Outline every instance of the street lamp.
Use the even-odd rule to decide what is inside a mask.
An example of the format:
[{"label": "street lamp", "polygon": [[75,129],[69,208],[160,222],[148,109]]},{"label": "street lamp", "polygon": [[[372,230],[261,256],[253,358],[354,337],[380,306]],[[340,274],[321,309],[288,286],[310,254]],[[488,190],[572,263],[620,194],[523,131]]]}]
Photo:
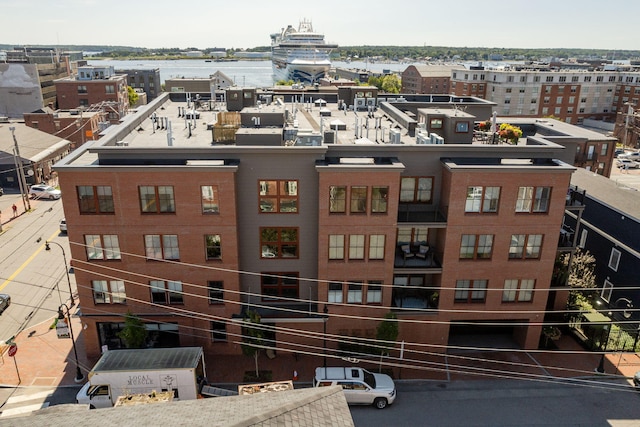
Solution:
[{"label": "street lamp", "polygon": [[323,311],[324,312],[323,329],[323,347],[324,363],[325,373],[326,371],[327,364],[326,347],[326,332],[328,317],[328,308],[326,304],[325,303]]},{"label": "street lamp", "polygon": [[65,268],[66,275],[70,294],[70,302],[72,308],[75,304],[72,290],[71,285],[69,274],[69,268],[67,268],[67,264],[66,255],[63,247],[59,244],[55,242],[50,242],[46,241],[45,244],[45,249],[46,251],[50,251],[50,244],[54,244],[60,247],[61,251],[62,251]]},{"label": "street lamp", "polygon": [[84,376],[81,371],[78,359],[78,356],[76,347],[75,338],[73,332],[71,321],[71,317],[69,307],[64,303],[59,306],[58,311],[58,320],[65,319],[62,307],[65,307],[67,314],[69,318],[67,320],[71,339],[75,357],[76,369],[76,376],[74,380],[77,384],[84,380]]}]

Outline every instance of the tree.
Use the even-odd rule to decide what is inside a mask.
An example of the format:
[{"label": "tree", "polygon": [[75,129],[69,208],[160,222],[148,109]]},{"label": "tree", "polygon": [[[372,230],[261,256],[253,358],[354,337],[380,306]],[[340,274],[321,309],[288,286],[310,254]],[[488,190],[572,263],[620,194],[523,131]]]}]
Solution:
[{"label": "tree", "polygon": [[378,326],[376,332],[376,338],[379,343],[378,350],[380,353],[380,365],[379,369],[381,372],[382,366],[382,358],[384,355],[388,355],[390,349],[394,347],[399,331],[398,323],[396,314],[392,312],[388,312],[385,316],[385,319]]},{"label": "tree", "polygon": [[139,96],[131,86],[127,86],[128,97],[129,101],[129,105],[131,106],[135,105],[139,98]]},{"label": "tree", "polygon": [[390,74],[383,77],[382,81],[382,85],[381,89],[387,93],[400,93],[401,87],[401,80],[396,74]]},{"label": "tree", "polygon": [[145,346],[147,335],[147,331],[143,322],[139,318],[128,311],[125,317],[124,327],[117,335],[124,343],[127,348],[142,348]]},{"label": "tree", "polygon": [[262,324],[260,316],[256,311],[248,310],[245,315],[244,320],[244,325],[242,328],[242,338],[243,342],[241,346],[243,354],[254,358],[256,378],[259,378],[258,359],[264,343],[264,331],[262,328],[254,326]]},{"label": "tree", "polygon": [[559,256],[554,267],[554,279],[559,284],[566,280],[566,284],[572,289],[569,294],[568,303],[568,307],[572,309],[580,297],[586,297],[585,293],[591,293],[587,291],[596,287],[595,264],[595,259],[588,251],[577,248],[572,257],[567,253]]}]

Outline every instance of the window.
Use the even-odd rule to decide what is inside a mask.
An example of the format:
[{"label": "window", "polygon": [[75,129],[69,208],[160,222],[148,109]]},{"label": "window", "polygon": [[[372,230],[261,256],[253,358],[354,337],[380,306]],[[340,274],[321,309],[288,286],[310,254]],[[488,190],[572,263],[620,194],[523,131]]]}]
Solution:
[{"label": "window", "polygon": [[409,202],[430,203],[432,199],[433,177],[403,177],[401,181],[400,198],[400,202]]},{"label": "window", "polygon": [[456,128],[455,132],[458,133],[464,133],[468,132],[469,128],[469,122],[457,122],[456,124]]},{"label": "window", "polygon": [[214,214],[219,213],[219,208],[218,185],[206,185],[201,187],[201,193],[202,213],[207,214]]},{"label": "window", "polygon": [[516,212],[532,212],[536,213],[547,212],[549,206],[551,187],[519,187],[516,205]]},{"label": "window", "polygon": [[614,248],[612,248],[608,264],[608,267],[617,272],[619,264],[621,255],[621,253],[618,249]]},{"label": "window", "polygon": [[372,186],[372,190],[371,212],[374,213],[387,213],[387,209],[388,204],[387,200],[389,187]]},{"label": "window", "polygon": [[461,236],[460,257],[462,259],[491,259],[492,249],[493,235],[476,235],[466,234]]},{"label": "window", "polygon": [[206,259],[211,260],[215,259],[217,260],[221,259],[221,239],[220,235],[216,234],[214,235],[205,235]]},{"label": "window", "polygon": [[212,342],[226,342],[227,338],[226,323],[218,321],[210,321],[212,337]]},{"label": "window", "polygon": [[117,260],[121,259],[118,236],[116,235],[85,235],[85,241],[87,257],[88,260]]},{"label": "window", "polygon": [[498,208],[500,193],[500,187],[487,187],[475,186],[467,188],[467,196],[465,206],[465,212],[478,212],[493,213],[497,212]]},{"label": "window", "polygon": [[113,85],[105,85],[105,88],[106,94],[115,94],[115,86]]},{"label": "window", "polygon": [[511,241],[509,251],[509,259],[536,259],[540,257],[541,248],[543,235],[539,234],[533,234],[529,235],[521,234],[511,235]]},{"label": "window", "polygon": [[603,143],[601,146],[600,155],[602,156],[606,156],[607,154],[608,149],[608,145],[607,143]]},{"label": "window", "polygon": [[112,192],[112,188],[109,186],[78,186],[77,189],[80,211],[81,214],[112,213],[114,213],[114,204]]},{"label": "window", "polygon": [[208,298],[209,304],[224,304],[224,289],[222,281],[208,281]]},{"label": "window", "polygon": [[377,259],[384,259],[385,239],[385,235],[371,235],[369,238],[369,256],[368,256],[370,260]]},{"label": "window", "polygon": [[382,301],[382,281],[369,281],[367,287],[367,304],[380,304]]},{"label": "window", "polygon": [[178,243],[178,235],[144,235],[146,257],[150,259],[178,260],[180,257]]},{"label": "window", "polygon": [[173,187],[171,186],[140,186],[139,191],[141,207],[141,211],[144,213],[171,213],[175,212],[175,205]]},{"label": "window", "polygon": [[358,304],[362,304],[362,290],[363,286],[362,283],[348,283],[347,299],[347,303]]},{"label": "window", "polygon": [[367,186],[351,186],[350,205],[350,213],[366,213],[367,203]]},{"label": "window", "polygon": [[78,85],[78,93],[81,94],[86,94],[87,92],[87,86],[85,85]]},{"label": "window", "polygon": [[94,300],[94,304],[124,304],[126,300],[125,286],[123,281],[115,280],[110,281],[104,280],[93,280],[92,284]]},{"label": "window", "polygon": [[330,186],[329,193],[329,209],[330,213],[346,213],[346,186]]},{"label": "window", "polygon": [[328,290],[328,303],[343,303],[343,294],[342,283],[338,282],[330,282]]},{"label": "window", "polygon": [[546,76],[546,82],[553,82],[553,76]]},{"label": "window", "polygon": [[436,118],[432,118],[430,121],[430,128],[433,129],[438,129],[442,128],[443,123],[442,119]]},{"label": "window", "polygon": [[531,302],[534,288],[535,280],[531,279],[507,279],[505,281],[502,300],[504,302]]},{"label": "window", "polygon": [[261,258],[298,258],[298,228],[260,228],[261,250]]},{"label": "window", "polygon": [[263,273],[261,277],[262,293],[264,299],[293,298],[298,298],[298,273]]},{"label": "window", "polygon": [[178,281],[151,280],[150,282],[151,296],[151,302],[155,304],[183,304],[182,282]]},{"label": "window", "polygon": [[605,279],[601,293],[601,298],[607,302],[610,302],[611,297],[613,289],[613,284],[607,280]]},{"label": "window", "polygon": [[486,297],[487,280],[456,280],[456,288],[454,296],[454,302],[464,302],[471,303],[484,302]]},{"label": "window", "polygon": [[329,235],[329,259],[344,259],[344,253],[345,235]]},{"label": "window", "polygon": [[298,213],[298,180],[271,180],[269,181],[259,181],[259,205],[261,213]]},{"label": "window", "polygon": [[349,235],[349,259],[364,259],[364,247],[365,235]]}]

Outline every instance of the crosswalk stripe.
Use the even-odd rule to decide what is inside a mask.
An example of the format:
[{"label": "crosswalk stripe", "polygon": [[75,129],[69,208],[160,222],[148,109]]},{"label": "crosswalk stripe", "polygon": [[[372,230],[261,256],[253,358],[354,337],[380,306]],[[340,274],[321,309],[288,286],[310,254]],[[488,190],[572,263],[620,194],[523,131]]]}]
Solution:
[{"label": "crosswalk stripe", "polygon": [[40,404],[27,405],[15,408],[5,410],[0,414],[0,418],[6,417],[13,416],[26,413],[35,411],[49,406],[49,402],[44,402]]},{"label": "crosswalk stripe", "polygon": [[54,390],[44,391],[35,393],[16,396],[13,396],[6,400],[6,405],[23,402],[31,400],[35,400],[47,397],[54,393]]}]

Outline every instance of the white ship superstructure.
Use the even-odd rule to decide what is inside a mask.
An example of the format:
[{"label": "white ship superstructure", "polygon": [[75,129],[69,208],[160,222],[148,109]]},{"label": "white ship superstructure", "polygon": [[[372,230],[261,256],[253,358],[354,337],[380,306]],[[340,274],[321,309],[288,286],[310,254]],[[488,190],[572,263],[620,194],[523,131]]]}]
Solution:
[{"label": "white ship superstructure", "polygon": [[275,81],[286,80],[291,80],[295,82],[315,83],[329,72],[331,64],[329,55],[333,49],[337,48],[337,44],[326,44],[323,35],[314,31],[311,22],[307,20],[301,21],[297,30],[290,25],[279,33],[271,34],[272,60],[274,77]]}]

